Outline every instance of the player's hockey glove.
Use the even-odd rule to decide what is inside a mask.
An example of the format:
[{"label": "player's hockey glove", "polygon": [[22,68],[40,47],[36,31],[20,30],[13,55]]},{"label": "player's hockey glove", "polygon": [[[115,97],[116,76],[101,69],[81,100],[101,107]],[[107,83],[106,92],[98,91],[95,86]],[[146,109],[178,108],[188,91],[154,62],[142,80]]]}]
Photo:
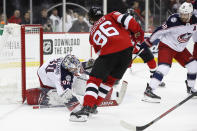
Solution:
[{"label": "player's hockey glove", "polygon": [[95,60],[91,58],[91,59],[88,60],[86,64],[86,68],[92,68],[94,64]]},{"label": "player's hockey glove", "polygon": [[140,46],[140,50],[144,48],[148,48],[152,46],[152,44],[149,40],[149,38],[148,38],[143,41],[145,42],[143,42],[138,46]]},{"label": "player's hockey glove", "polygon": [[81,73],[84,74],[82,73],[89,75],[89,74],[91,71],[94,64],[95,60],[91,58],[92,59],[90,59],[87,61],[86,62],[82,62],[82,67],[80,73]]}]

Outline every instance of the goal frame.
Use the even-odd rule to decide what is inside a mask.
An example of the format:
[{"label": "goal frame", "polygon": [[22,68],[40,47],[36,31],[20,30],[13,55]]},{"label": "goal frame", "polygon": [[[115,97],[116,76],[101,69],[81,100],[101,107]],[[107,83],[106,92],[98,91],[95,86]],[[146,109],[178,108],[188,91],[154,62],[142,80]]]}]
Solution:
[{"label": "goal frame", "polygon": [[42,65],[44,60],[43,53],[43,30],[42,25],[35,25],[31,24],[33,25],[21,25],[21,69],[22,67],[21,71],[22,75],[21,73],[22,79],[21,77],[22,83],[22,103],[24,103],[26,99],[26,50],[25,46],[26,48],[26,43],[25,38],[26,30],[25,32],[26,27],[38,27],[39,29],[40,35],[39,33],[40,37],[39,35],[40,41],[40,66]]}]

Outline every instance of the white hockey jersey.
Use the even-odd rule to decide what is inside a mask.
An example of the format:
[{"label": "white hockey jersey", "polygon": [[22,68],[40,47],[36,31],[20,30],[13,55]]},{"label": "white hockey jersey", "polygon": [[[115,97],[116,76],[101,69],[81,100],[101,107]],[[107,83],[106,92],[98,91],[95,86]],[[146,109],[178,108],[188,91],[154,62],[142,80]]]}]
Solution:
[{"label": "white hockey jersey", "polygon": [[38,75],[43,84],[46,86],[52,87],[57,89],[58,96],[59,95],[61,95],[65,89],[69,88],[70,89],[71,89],[73,81],[73,79],[74,75],[70,72],[61,66],[61,64],[64,58],[57,58],[59,59],[54,59],[47,62],[42,65],[38,70]]},{"label": "white hockey jersey", "polygon": [[[179,52],[183,51],[186,47],[190,39],[197,30],[197,19],[193,14],[190,20],[190,23],[183,23],[180,19],[179,14],[172,14],[164,24],[156,29],[151,36],[149,40],[150,40],[151,43],[155,41],[156,39],[160,39],[160,41],[167,45],[174,50],[178,52]],[[194,42],[197,42],[197,38],[193,37]]]}]

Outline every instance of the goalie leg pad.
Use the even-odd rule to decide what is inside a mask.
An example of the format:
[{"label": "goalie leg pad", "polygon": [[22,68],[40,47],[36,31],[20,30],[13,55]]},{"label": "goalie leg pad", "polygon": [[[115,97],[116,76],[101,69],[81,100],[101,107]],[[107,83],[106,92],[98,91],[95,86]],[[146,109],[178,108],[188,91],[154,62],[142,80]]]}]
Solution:
[{"label": "goalie leg pad", "polygon": [[43,91],[39,88],[31,88],[33,89],[28,89],[26,92],[27,104],[32,105],[38,105],[38,101],[41,93]]},{"label": "goalie leg pad", "polygon": [[73,109],[77,107],[80,103],[76,96],[73,95],[71,90],[69,89],[67,89],[65,93],[64,92],[63,96],[61,96],[63,100],[62,100],[67,108],[68,108],[68,110],[72,111]]}]

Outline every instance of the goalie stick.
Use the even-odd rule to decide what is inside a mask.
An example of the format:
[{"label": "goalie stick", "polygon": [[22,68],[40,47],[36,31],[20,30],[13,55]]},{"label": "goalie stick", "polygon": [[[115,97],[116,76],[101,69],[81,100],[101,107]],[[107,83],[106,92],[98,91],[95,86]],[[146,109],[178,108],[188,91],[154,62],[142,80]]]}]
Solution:
[{"label": "goalie stick", "polygon": [[115,100],[105,99],[99,106],[99,107],[110,106],[117,106],[122,103],[123,100],[125,96],[126,91],[128,86],[128,82],[127,81],[123,81],[121,87],[121,88],[119,92],[116,92],[117,98]]},{"label": "goalie stick", "polygon": [[33,109],[48,108],[52,108],[63,107],[67,107],[64,105],[35,105],[37,106],[33,106]]},{"label": "goalie stick", "polygon": [[144,51],[144,48],[143,48],[134,56],[136,57],[132,58],[132,62],[133,61]]},{"label": "goalie stick", "polygon": [[197,96],[197,92],[195,93],[194,93],[183,100],[179,103],[174,106],[162,114],[158,117],[147,124],[143,126],[136,126],[127,122],[123,120],[120,121],[121,126],[122,126],[127,129],[131,131],[142,131],[156,122],[165,116],[169,113],[176,109],[176,108],[180,106],[192,98],[192,97]]},{"label": "goalie stick", "polygon": [[[111,100],[105,99],[99,106],[103,107],[104,106],[116,106],[122,103],[124,97],[127,89],[128,83],[127,81],[123,81],[121,87],[120,91],[118,92],[116,92],[117,98],[116,100]],[[87,79],[79,77],[77,77],[77,79],[81,79],[82,80],[87,81]],[[139,52],[140,54],[143,50],[143,49]]]}]

